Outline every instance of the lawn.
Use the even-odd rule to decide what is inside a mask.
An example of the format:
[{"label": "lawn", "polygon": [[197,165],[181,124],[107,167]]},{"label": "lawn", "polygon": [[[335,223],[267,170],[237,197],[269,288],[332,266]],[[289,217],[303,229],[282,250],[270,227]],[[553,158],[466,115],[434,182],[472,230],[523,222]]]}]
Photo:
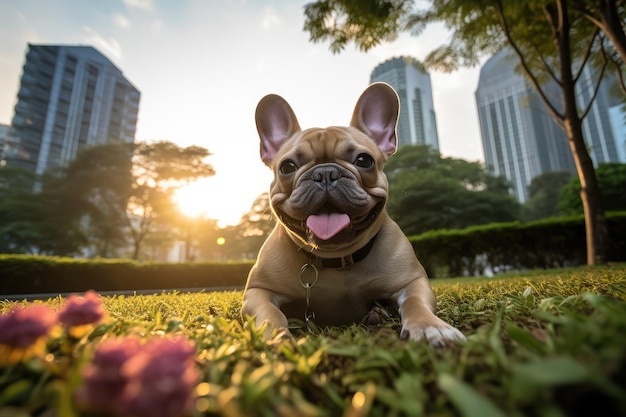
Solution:
[{"label": "lawn", "polygon": [[[138,416],[213,415],[236,416],[479,416],[609,416],[626,414],[626,264],[545,271],[499,277],[433,281],[441,317],[465,332],[469,341],[439,350],[422,343],[398,340],[399,321],[393,317],[386,325],[374,328],[359,326],[325,329],[318,335],[294,329],[294,338],[265,342],[251,323],[242,323],[239,317],[242,295],[239,291],[219,293],[185,293],[89,298],[93,307],[101,304],[106,314],[92,325],[82,323],[81,301],[56,298],[39,303],[0,301],[4,319],[0,328],[7,330],[9,313],[18,305],[26,309],[43,305],[57,317],[33,347],[7,348],[8,332],[0,335],[0,416],[134,415]],[[81,315],[68,313],[74,303]]]}]

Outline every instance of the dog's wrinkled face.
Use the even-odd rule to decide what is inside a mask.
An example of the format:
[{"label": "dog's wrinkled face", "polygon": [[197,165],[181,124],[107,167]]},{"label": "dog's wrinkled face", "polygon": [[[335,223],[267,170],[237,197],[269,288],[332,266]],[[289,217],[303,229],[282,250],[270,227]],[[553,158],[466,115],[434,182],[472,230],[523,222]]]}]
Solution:
[{"label": "dog's wrinkled face", "polygon": [[367,242],[375,232],[377,220],[386,203],[388,183],[383,171],[383,163],[396,149],[395,127],[398,113],[398,100],[394,90],[385,84],[374,84],[365,91],[357,103],[350,127],[315,128],[301,131],[294,113],[284,99],[275,95],[266,96],[259,104],[256,115],[257,126],[261,137],[261,155],[264,162],[274,171],[275,177],[270,190],[271,205],[279,220],[299,244],[316,249],[335,251],[362,241]]},{"label": "dog's wrinkled face", "polygon": [[282,223],[305,243],[315,247],[335,247],[354,242],[363,231],[374,222],[384,206],[387,196],[387,181],[382,169],[385,157],[373,141],[357,129],[334,127],[325,129],[310,129],[295,135],[290,140],[290,146],[284,146],[277,155],[274,166],[275,178],[270,191],[272,207]]}]

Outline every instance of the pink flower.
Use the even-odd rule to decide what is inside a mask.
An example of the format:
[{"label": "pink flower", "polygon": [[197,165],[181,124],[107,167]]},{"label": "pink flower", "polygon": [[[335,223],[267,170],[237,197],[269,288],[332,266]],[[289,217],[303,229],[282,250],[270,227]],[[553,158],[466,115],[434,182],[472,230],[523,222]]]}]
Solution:
[{"label": "pink flower", "polygon": [[51,328],[57,321],[57,317],[54,311],[48,307],[41,305],[33,305],[26,308],[18,306],[15,307],[7,314],[0,316],[0,344],[2,344],[17,348],[26,348],[34,344],[38,339],[48,335]]},{"label": "pink flower", "polygon": [[83,378],[83,383],[76,395],[77,400],[88,408],[102,412],[116,412],[118,407],[118,401],[127,384],[127,378],[120,371],[123,365],[140,350],[141,346],[139,340],[134,338],[127,338],[123,339],[107,339],[97,347],[92,363],[84,367],[82,372]]},{"label": "pink flower", "polygon": [[45,351],[45,341],[51,329],[57,321],[57,316],[55,312],[48,307],[41,305],[33,305],[26,308],[18,306],[14,307],[9,313],[0,316],[0,365],[13,364],[29,358],[34,355],[43,354]]},{"label": "pink flower", "polygon": [[101,301],[100,296],[91,290],[81,297],[74,295],[69,297],[65,306],[59,314],[59,321],[68,327],[73,327],[99,323],[98,322],[103,318],[105,313]]},{"label": "pink flower", "polygon": [[194,346],[184,337],[178,337],[169,339],[153,339],[147,343],[145,347],[123,365],[121,372],[129,380],[122,397],[122,405],[125,412],[136,417],[174,417],[190,412],[193,404],[194,397],[193,393],[199,376],[193,360],[195,352]]}]

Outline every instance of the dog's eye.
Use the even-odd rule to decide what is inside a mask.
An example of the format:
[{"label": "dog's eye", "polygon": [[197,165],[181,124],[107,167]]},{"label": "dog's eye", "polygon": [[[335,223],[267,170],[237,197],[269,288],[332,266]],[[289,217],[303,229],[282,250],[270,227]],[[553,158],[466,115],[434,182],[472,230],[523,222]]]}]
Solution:
[{"label": "dog's eye", "polygon": [[284,175],[287,175],[293,173],[297,170],[297,167],[295,163],[291,160],[286,160],[281,163],[279,167],[279,172]]},{"label": "dog's eye", "polygon": [[360,153],[357,157],[355,161],[355,164],[357,167],[367,169],[373,167],[375,163],[373,159],[370,155],[364,153]]}]

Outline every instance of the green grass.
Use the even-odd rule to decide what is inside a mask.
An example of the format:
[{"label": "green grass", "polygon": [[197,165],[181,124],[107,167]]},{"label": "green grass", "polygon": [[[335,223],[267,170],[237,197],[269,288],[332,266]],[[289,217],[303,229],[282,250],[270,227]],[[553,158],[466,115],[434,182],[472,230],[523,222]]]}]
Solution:
[{"label": "green grass", "polygon": [[[61,365],[52,370],[32,361],[0,370],[0,415],[33,415],[49,407],[71,415],[71,389],[81,382],[76,369],[89,358],[90,348],[105,337],[133,334],[148,338],[163,334],[184,334],[196,343],[197,365],[203,378],[197,392],[202,395],[194,415],[259,416],[428,416],[515,416],[626,415],[626,264],[599,267],[541,271],[495,278],[434,280],[432,284],[438,298],[439,315],[468,335],[468,341],[445,349],[434,349],[423,343],[399,341],[397,318],[377,329],[360,326],[326,329],[320,335],[296,331],[294,339],[265,342],[252,324],[239,321],[242,292],[157,294],[150,296],[107,297],[103,300],[111,320],[97,328],[67,355],[70,359],[56,358]],[[0,302],[0,309],[8,310],[15,302]],[[57,298],[45,302],[58,307],[64,300]]]}]

